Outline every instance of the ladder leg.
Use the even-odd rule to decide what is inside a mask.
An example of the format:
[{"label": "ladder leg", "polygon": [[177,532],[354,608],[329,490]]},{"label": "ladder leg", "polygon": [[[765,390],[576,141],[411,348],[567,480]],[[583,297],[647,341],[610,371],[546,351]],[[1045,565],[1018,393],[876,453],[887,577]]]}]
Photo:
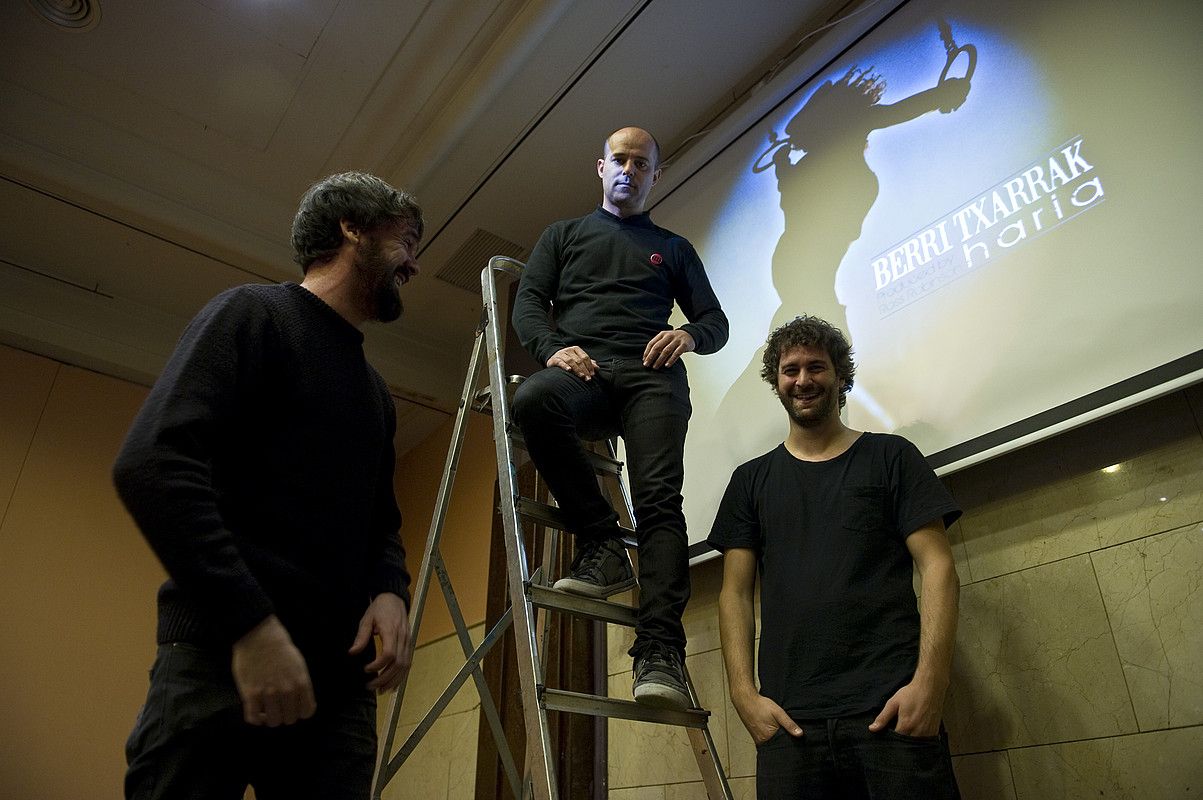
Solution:
[{"label": "ladder leg", "polygon": [[[482,354],[486,341],[483,326],[478,329],[453,429],[452,437],[440,484],[420,570],[414,585],[414,593],[410,611],[410,637],[406,648],[411,662],[422,618],[434,562],[438,556],[438,550],[450,497],[456,476],[465,433],[471,398],[478,379]],[[393,747],[408,679],[408,671],[392,694],[384,741],[379,754],[372,794],[373,800],[380,800],[388,779],[385,775],[385,766],[388,762]]]},{"label": "ladder leg", "polygon": [[517,497],[513,452],[509,437],[508,399],[502,361],[501,330],[497,309],[496,287],[489,269],[481,280],[485,304],[487,352],[491,391],[501,508],[507,557],[507,573],[514,624],[516,651],[526,727],[529,770],[536,800],[555,800],[558,796],[546,709],[538,700],[541,689],[537,677],[540,673],[533,607],[527,594],[530,571],[523,541],[523,533],[513,499]]}]

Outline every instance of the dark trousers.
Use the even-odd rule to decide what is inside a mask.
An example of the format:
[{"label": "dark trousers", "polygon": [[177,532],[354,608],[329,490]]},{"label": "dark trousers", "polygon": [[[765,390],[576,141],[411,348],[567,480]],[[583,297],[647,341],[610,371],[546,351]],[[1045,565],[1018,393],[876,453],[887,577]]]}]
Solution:
[{"label": "dark trousers", "polygon": [[582,441],[623,435],[639,544],[640,606],[632,655],[638,656],[650,642],[657,641],[684,652],[685,636],[680,617],[689,598],[688,545],[682,505],[683,449],[691,409],[685,368],[680,362],[666,370],[651,370],[635,359],[603,362],[590,382],[560,368],[546,368],[528,378],[518,388],[513,403],[513,415],[520,428],[533,461],[563,511],[571,531],[584,539],[613,536],[618,518],[599,486]]},{"label": "dark trousers", "polygon": [[368,689],[342,696],[319,695],[316,715],[293,725],[271,728],[251,726],[243,721],[241,703],[233,683],[228,655],[180,643],[160,645],[151,674],[149,694],[126,745],[127,767],[125,794],[129,800],[171,799],[242,800],[247,786],[252,785],[259,800],[310,798],[339,798],[368,800],[376,752],[375,695]]},{"label": "dark trousers", "polygon": [[942,728],[939,736],[918,738],[907,736],[888,729],[874,734],[867,729],[875,714],[826,720],[796,720],[805,732],[801,738],[795,738],[782,729],[757,748],[757,800],[958,800],[960,796],[953,773],[946,732]]}]

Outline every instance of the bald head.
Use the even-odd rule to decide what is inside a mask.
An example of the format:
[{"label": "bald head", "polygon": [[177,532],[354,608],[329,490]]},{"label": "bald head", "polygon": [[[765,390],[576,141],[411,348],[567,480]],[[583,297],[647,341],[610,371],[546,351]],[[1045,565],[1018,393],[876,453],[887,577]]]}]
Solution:
[{"label": "bald head", "polygon": [[658,143],[650,133],[638,127],[624,127],[611,134],[604,143],[602,156],[597,163],[598,174],[602,181],[603,193],[602,207],[609,212],[623,218],[641,213],[651,189],[660,177]]},{"label": "bald head", "polygon": [[612,153],[612,141],[617,137],[625,138],[629,136],[650,141],[653,157],[653,168],[658,168],[660,160],[660,150],[659,143],[649,131],[635,126],[628,126],[612,132],[603,144],[603,159]]}]

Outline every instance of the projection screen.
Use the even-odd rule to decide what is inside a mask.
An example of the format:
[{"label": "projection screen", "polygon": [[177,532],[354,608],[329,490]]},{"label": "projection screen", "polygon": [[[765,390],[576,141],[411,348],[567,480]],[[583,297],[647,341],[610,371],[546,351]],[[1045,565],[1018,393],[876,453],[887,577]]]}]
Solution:
[{"label": "projection screen", "polygon": [[674,184],[652,209],[654,221],[692,240],[731,321],[731,341],[721,353],[688,359],[694,412],[686,448],[685,501],[693,555],[702,555],[718,501],[733,467],[779,444],[788,430],[784,412],[759,373],[763,341],[771,329],[801,313],[818,314],[842,328],[852,339],[859,371],[844,414],[853,428],[902,434],[914,441],[940,473],[951,471],[1203,378],[1203,272],[1198,261],[1203,225],[1200,156],[1203,3],[1121,3],[972,0],[884,3],[853,41],[815,47],[822,61],[796,66],[788,96],[780,90],[764,109],[750,106],[697,147],[703,155],[672,166]]}]

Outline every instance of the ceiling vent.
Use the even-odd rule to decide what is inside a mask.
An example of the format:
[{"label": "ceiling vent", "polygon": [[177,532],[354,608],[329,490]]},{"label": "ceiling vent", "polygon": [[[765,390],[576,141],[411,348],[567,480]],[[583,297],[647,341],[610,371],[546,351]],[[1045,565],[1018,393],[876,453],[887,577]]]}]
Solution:
[{"label": "ceiling vent", "polygon": [[491,257],[499,255],[521,260],[525,257],[525,249],[519,245],[482,229],[477,229],[434,276],[439,279],[479,296],[481,290],[480,275]]},{"label": "ceiling vent", "polygon": [[76,32],[88,31],[100,22],[99,0],[27,0],[27,3],[39,16],[58,27]]}]

